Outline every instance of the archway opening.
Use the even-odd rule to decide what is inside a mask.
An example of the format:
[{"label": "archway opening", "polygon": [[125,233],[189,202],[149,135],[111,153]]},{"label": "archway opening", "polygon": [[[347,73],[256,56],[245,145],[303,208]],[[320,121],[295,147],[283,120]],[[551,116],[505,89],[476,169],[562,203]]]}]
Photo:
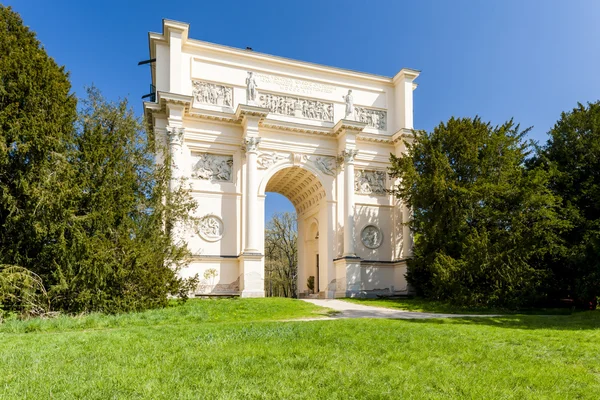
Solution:
[{"label": "archway opening", "polygon": [[319,222],[325,202],[325,191],[318,177],[311,172],[298,166],[282,168],[270,177],[265,189],[267,194],[265,205],[265,295],[270,296],[303,297],[315,296],[324,289],[322,283],[327,281],[323,271],[319,264],[319,255],[321,246],[325,246],[327,235],[319,236]]}]

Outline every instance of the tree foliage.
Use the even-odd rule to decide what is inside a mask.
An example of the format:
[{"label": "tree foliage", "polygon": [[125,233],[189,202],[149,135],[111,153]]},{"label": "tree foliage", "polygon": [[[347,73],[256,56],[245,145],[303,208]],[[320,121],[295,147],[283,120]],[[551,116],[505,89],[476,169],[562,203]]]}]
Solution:
[{"label": "tree foliage", "polygon": [[600,102],[579,105],[571,111],[562,113],[561,118],[549,132],[550,137],[546,145],[542,148],[534,164],[542,166],[553,174],[549,186],[556,195],[561,197],[564,217],[570,222],[570,228],[561,234],[565,244],[565,250],[560,256],[555,258],[552,267],[555,275],[554,288],[559,295],[569,295],[594,307],[600,294]]},{"label": "tree foliage", "polygon": [[165,305],[169,294],[185,294],[189,286],[177,276],[177,271],[187,257],[186,245],[173,243],[164,221],[186,221],[195,205],[184,189],[172,193],[168,191],[169,169],[154,163],[154,149],[157,144],[144,130],[125,100],[115,104],[104,100],[96,88],[90,88],[82,106],[74,137],[74,149],[71,160],[72,170],[71,184],[75,189],[72,194],[72,210],[63,244],[68,250],[68,254],[53,270],[53,286],[50,292],[55,302],[61,309],[76,310],[100,310],[113,312],[161,306]]},{"label": "tree foliage", "polygon": [[412,140],[407,142],[407,155],[399,158],[392,155],[391,175],[402,182],[394,191],[413,211],[414,217],[409,223],[415,235],[414,258],[408,262],[407,280],[424,296],[472,305],[516,306],[534,301],[539,294],[538,290],[549,276],[542,260],[558,251],[559,239],[556,234],[564,224],[558,216],[558,200],[546,186],[549,174],[540,168],[526,169],[525,162],[530,150],[523,138],[527,132],[511,121],[495,127],[476,118],[453,119],[436,127],[431,134],[421,131],[415,132]]},{"label": "tree foliage", "polygon": [[37,40],[34,33],[24,26],[20,17],[9,8],[0,6],[0,264],[20,266],[35,272],[46,280],[51,274],[65,250],[60,243],[64,237],[68,215],[72,207],[68,178],[70,167],[68,158],[76,112],[76,99],[71,95],[68,74],[50,58]]},{"label": "tree foliage", "polygon": [[265,233],[265,267],[266,271],[265,288],[267,296],[292,297],[296,297],[297,293],[297,265],[298,261],[297,244],[298,237],[297,228],[297,219],[294,213],[285,212],[274,214],[268,223]]},{"label": "tree foliage", "polygon": [[70,92],[68,74],[49,57],[31,32],[10,8],[0,6],[0,263],[11,267],[2,269],[2,306],[6,312],[25,312],[34,293],[47,294],[53,309],[72,312],[89,311],[117,312],[165,305],[169,295],[185,295],[194,282],[178,279],[177,270],[184,264],[187,252],[185,243],[173,243],[169,230],[174,221],[185,222],[195,205],[185,189],[168,192],[169,169],[154,163],[154,152],[162,145],[146,132],[125,101],[114,104],[105,101],[96,89],[90,89],[77,118],[76,99]]}]

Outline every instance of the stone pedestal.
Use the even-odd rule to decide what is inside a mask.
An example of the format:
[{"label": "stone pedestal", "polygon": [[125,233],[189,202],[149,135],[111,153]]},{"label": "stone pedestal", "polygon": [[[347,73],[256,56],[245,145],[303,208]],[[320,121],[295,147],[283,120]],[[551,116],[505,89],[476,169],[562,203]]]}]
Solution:
[{"label": "stone pedestal", "polygon": [[240,285],[241,297],[265,297],[264,286],[264,271],[263,256],[260,254],[254,254],[244,253],[239,257],[241,278],[240,281]]},{"label": "stone pedestal", "polygon": [[344,257],[334,261],[336,272],[336,284],[335,296],[336,298],[343,297],[356,297],[362,289],[362,283],[361,260],[359,257]]}]

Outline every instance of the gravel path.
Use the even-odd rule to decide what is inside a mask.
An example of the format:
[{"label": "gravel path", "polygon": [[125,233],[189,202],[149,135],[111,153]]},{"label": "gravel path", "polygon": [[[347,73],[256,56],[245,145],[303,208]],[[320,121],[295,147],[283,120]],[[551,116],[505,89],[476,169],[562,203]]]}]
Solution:
[{"label": "gravel path", "polygon": [[344,301],[332,299],[301,299],[304,301],[323,307],[329,308],[339,312],[338,314],[325,318],[309,318],[303,320],[317,320],[330,319],[353,318],[372,318],[395,319],[420,319],[443,318],[472,317],[497,317],[501,315],[461,314],[448,314],[404,311],[400,310],[378,307],[362,305]]}]

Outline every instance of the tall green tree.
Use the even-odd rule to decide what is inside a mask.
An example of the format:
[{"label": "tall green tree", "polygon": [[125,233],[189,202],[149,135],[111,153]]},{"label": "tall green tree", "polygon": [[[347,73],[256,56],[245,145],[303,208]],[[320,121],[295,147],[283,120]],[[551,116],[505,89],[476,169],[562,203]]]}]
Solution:
[{"label": "tall green tree", "polygon": [[0,265],[16,265],[36,272],[46,281],[56,266],[59,259],[64,256],[64,248],[61,244],[67,227],[65,223],[72,208],[71,186],[67,179],[70,168],[68,155],[71,150],[73,124],[76,118],[76,99],[70,92],[70,84],[67,71],[48,56],[33,32],[23,25],[21,18],[8,7],[0,5]]},{"label": "tall green tree", "polygon": [[562,239],[566,242],[565,252],[554,260],[553,267],[556,276],[555,285],[558,294],[570,295],[595,309],[600,293],[600,101],[586,105],[580,104],[570,112],[564,112],[549,133],[550,137],[547,143],[540,151],[536,165],[543,165],[547,170],[552,172],[550,187],[555,194],[561,197],[565,217],[571,224],[571,228],[563,232]]},{"label": "tall green tree", "polygon": [[79,119],[76,125],[71,163],[72,175],[70,182],[76,190],[73,196],[73,212],[68,221],[69,228],[64,243],[69,255],[56,265],[50,295],[57,307],[73,311],[93,310],[115,312],[165,306],[169,295],[185,295],[196,282],[179,278],[177,272],[185,263],[188,252],[184,243],[175,243],[168,227],[192,222],[190,216],[196,205],[183,184],[174,193],[168,190],[170,175],[165,165],[155,164],[154,153],[161,144],[146,132],[125,100],[117,103],[107,102],[95,88],[90,88],[86,99],[82,101]]},{"label": "tall green tree", "polygon": [[407,141],[407,154],[403,157],[391,157],[391,175],[401,180],[395,192],[413,211],[413,218],[409,224],[415,236],[414,258],[408,261],[408,280],[423,296],[471,305],[517,306],[537,300],[542,286],[549,274],[542,260],[549,254],[553,254],[560,242],[556,234],[562,224],[557,212],[559,200],[547,189],[548,173],[538,168],[527,170],[524,165],[530,150],[524,139],[527,130],[522,130],[511,121],[495,127],[476,118],[452,118],[446,123],[441,123],[429,134],[423,131],[416,131],[412,140]]}]

